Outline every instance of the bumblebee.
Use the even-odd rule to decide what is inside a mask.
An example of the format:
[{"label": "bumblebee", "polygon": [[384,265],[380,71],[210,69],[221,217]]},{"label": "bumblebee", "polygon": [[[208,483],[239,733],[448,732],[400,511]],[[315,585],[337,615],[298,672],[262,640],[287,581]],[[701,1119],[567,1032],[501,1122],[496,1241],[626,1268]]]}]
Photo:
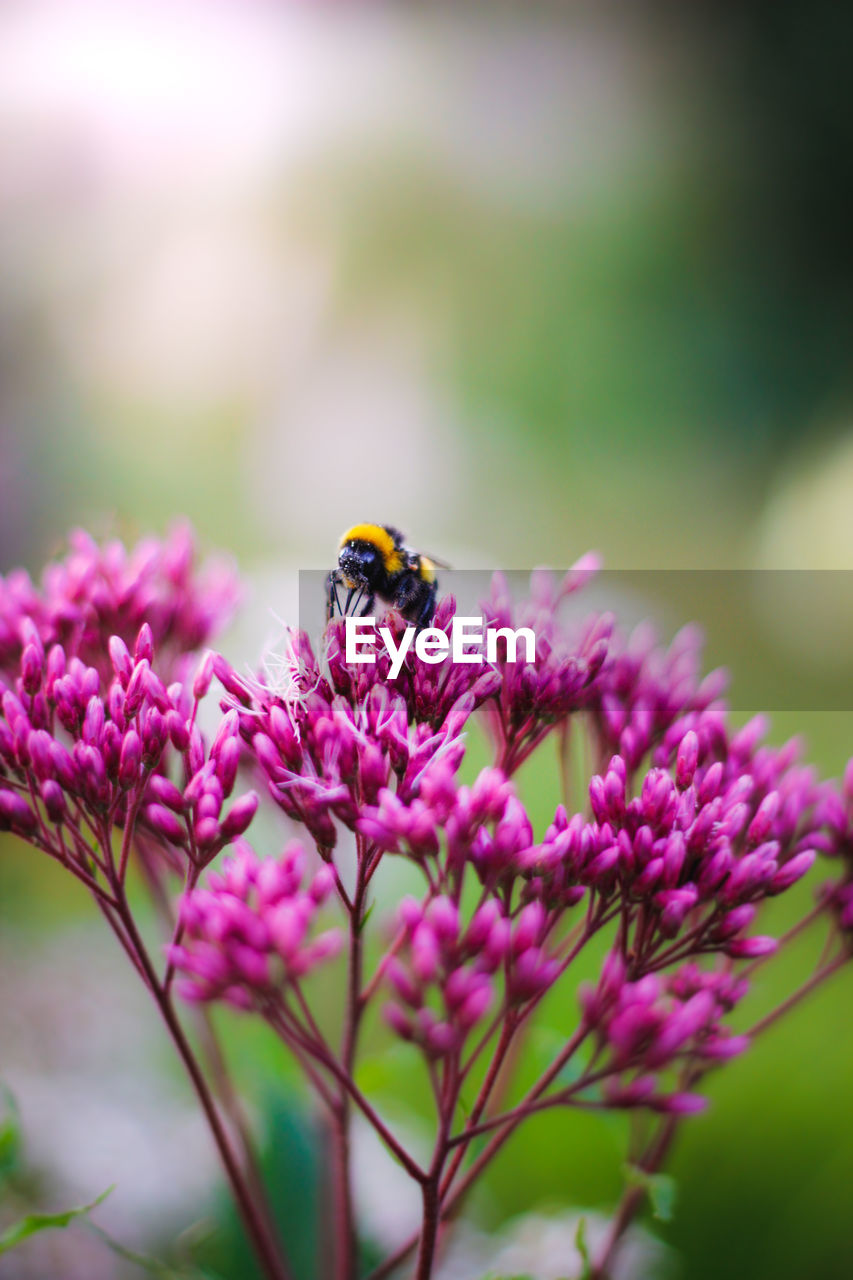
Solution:
[{"label": "bumblebee", "polygon": [[[327,577],[327,622],[337,613],[344,615],[364,601],[359,616],[368,616],[373,609],[377,598],[394,607],[405,620],[422,629],[431,623],[435,610],[438,585],[435,572],[436,563],[405,545],[402,534],[392,526],[364,523],[349,528],[341,537],[337,567]],[[338,595],[338,587],[346,587],[347,593],[343,608]]]}]

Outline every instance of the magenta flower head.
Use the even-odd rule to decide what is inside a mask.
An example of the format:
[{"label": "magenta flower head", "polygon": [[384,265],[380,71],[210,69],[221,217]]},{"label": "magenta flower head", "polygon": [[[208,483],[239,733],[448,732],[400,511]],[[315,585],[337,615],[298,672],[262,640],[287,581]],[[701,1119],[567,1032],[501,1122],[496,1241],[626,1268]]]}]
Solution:
[{"label": "magenta flower head", "polygon": [[260,858],[246,842],[240,841],[217,873],[209,873],[206,886],[185,893],[180,905],[180,920],[184,928],[184,942],[169,947],[169,959],[184,976],[179,989],[186,1000],[203,1001],[222,999],[240,1008],[262,1007],[264,1002],[279,995],[338,952],[343,938],[337,930],[315,933],[316,917],[335,885],[329,869],[322,867],[306,879],[307,856],[303,847],[294,841],[278,859]]},{"label": "magenta flower head", "polygon": [[[98,874],[124,882],[130,850],[134,846],[154,876],[157,859],[180,872],[189,862],[201,867],[248,828],[260,800],[253,791],[232,799],[241,748],[236,715],[224,719],[209,751],[195,722],[195,702],[181,682],[164,683],[150,625],[143,622],[130,648],[118,634],[104,639],[104,673],[54,641],[45,646],[31,619],[21,624],[22,645],[17,679],[5,685],[0,702],[0,821],[57,860],[98,895],[110,897],[115,887],[92,879],[92,858]],[[123,832],[119,866],[114,868],[113,828]]]},{"label": "magenta flower head", "polygon": [[128,551],[118,540],[100,546],[80,529],[71,534],[68,554],[46,568],[40,588],[33,585],[25,573],[17,571],[0,580],[0,671],[13,671],[26,648],[25,679],[36,679],[34,636],[48,650],[55,642],[62,645],[67,658],[78,657],[106,680],[111,675],[107,655],[109,638],[116,635],[128,646],[139,645],[135,660],[145,657],[149,648],[157,648],[163,678],[172,679],[181,656],[195,651],[211,640],[230,618],[240,594],[234,568],[225,560],[212,560],[199,566],[191,530],[187,524],[176,525],[165,540],[146,539]]},{"label": "magenta flower head", "polygon": [[[702,1099],[687,1102],[677,1086],[675,1068],[686,1069],[707,1061],[721,1061],[735,1056],[747,1049],[749,1039],[729,1033],[722,1021],[746,992],[746,984],[727,971],[703,971],[691,963],[667,975],[649,974],[636,981],[629,981],[617,955],[606,962],[597,988],[584,991],[582,1002],[587,1025],[595,1034],[604,1063],[605,1093],[610,1105],[622,1107],[644,1106],[654,1110],[683,1113],[702,1108]],[[666,1085],[666,1072],[673,1083]]]},{"label": "magenta flower head", "polygon": [[448,897],[435,897],[424,910],[413,899],[402,904],[400,921],[406,935],[406,962],[394,958],[387,968],[387,979],[398,1000],[386,1008],[386,1020],[397,1034],[420,1045],[428,1056],[436,1059],[459,1051],[474,1026],[485,1016],[494,1000],[494,975],[510,947],[510,926],[493,903],[483,907],[467,928],[461,924],[458,905]]},{"label": "magenta flower head", "polygon": [[[720,700],[728,680],[724,671],[714,672],[703,679],[701,673],[702,635],[696,626],[685,627],[666,650],[658,646],[653,628],[644,623],[626,640],[617,634],[611,644],[607,668],[598,684],[594,708],[597,731],[606,750],[621,755],[631,773],[637,769],[644,757],[665,740],[668,746],[674,734],[680,744],[686,732],[694,730],[701,741],[713,735],[717,717],[723,712]],[[684,749],[680,777],[686,780],[692,761],[693,749],[692,740]]]},{"label": "magenta flower head", "polygon": [[[700,636],[688,627],[665,649],[645,627],[625,640],[607,614],[567,622],[563,603],[582,588],[597,566],[585,557],[562,579],[537,571],[526,600],[514,601],[501,574],[494,577],[484,620],[506,634],[486,646],[483,664],[426,661],[414,646],[402,651],[403,620],[391,610],[385,619],[399,662],[377,644],[375,664],[347,662],[344,620],[331,621],[316,649],[304,633],[290,632],[279,663],[247,677],[207,646],[236,598],[233,577],[221,566],[199,566],[188,530],[179,527],[164,541],[99,547],[82,533],[36,587],[22,572],[0,578],[0,828],[44,852],[82,883],[152,996],[204,1109],[265,1277],[287,1276],[257,1193],[239,1114],[224,1118],[234,1091],[214,1096],[174,998],[230,1004],[262,1018],[290,1051],[326,1115],[335,1166],[334,1275],[351,1280],[358,1254],[349,1171],[352,1117],[358,1112],[417,1187],[424,1209],[420,1231],[376,1272],[390,1276],[417,1247],[417,1280],[433,1276],[438,1229],[450,1231],[461,1196],[526,1117],[552,1107],[644,1109],[649,1144],[638,1161],[653,1176],[678,1122],[705,1105],[700,1082],[850,958],[853,927],[853,763],[840,789],[817,781],[794,742],[771,747],[761,717],[735,730],[724,705],[725,676],[702,677]],[[744,1035],[730,1025],[752,974],[786,941],[768,933],[764,905],[808,877],[819,854],[833,860],[836,878],[796,927],[829,930],[816,971]],[[436,1124],[426,1163],[409,1151],[366,1088],[359,1060],[367,1030],[406,1042],[432,1092]],[[518,770],[552,734],[558,740],[564,801],[544,817],[527,803],[528,775]],[[163,919],[165,960],[149,950],[127,888],[134,859]],[[274,857],[258,854],[244,837],[264,803],[299,836]],[[526,1035],[544,1004],[564,1032],[536,1077]],[[465,755],[475,720],[485,726],[494,751],[475,768]],[[589,946],[605,956],[594,984],[579,988],[575,976]],[[624,1209],[593,1269],[604,1276],[629,1213]],[[459,619],[448,595],[430,619],[442,639]],[[200,702],[218,696],[222,714],[208,736]],[[313,1008],[314,972],[325,980],[322,1011]],[[389,903],[403,877],[412,895]],[[175,875],[186,888],[174,912]],[[345,944],[346,966],[329,963]],[[387,1027],[375,1016],[381,992]]]},{"label": "magenta flower head", "polygon": [[532,577],[530,598],[520,604],[514,603],[503,574],[494,574],[490,598],[482,604],[487,625],[499,632],[526,629],[535,640],[535,659],[520,661],[518,654],[510,655],[506,640],[499,649],[496,666],[501,678],[498,696],[488,706],[488,719],[497,742],[504,744],[499,759],[506,771],[512,773],[555,725],[594,703],[608,656],[612,622],[609,616],[592,615],[579,629],[562,624],[558,608],[564,598],[579,588],[595,571],[594,563],[587,557],[570,571],[559,587],[545,570]]}]

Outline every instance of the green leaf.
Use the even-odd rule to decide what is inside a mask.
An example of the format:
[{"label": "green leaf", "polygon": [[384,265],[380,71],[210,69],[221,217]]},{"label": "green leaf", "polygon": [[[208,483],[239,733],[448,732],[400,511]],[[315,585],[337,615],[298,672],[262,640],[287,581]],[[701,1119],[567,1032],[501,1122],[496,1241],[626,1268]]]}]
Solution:
[{"label": "green leaf", "polygon": [[18,1165],[21,1148],[20,1117],[15,1097],[6,1085],[0,1085],[0,1093],[4,1101],[4,1111],[0,1119],[0,1182],[6,1179]]},{"label": "green leaf", "polygon": [[357,934],[360,935],[364,932],[366,926],[376,906],[376,900],[374,900],[368,907],[357,924]]},{"label": "green leaf", "polygon": [[582,1266],[577,1280],[589,1280],[592,1274],[592,1263],[587,1238],[587,1226],[585,1217],[581,1216],[578,1220],[574,1243],[579,1255]]},{"label": "green leaf", "polygon": [[628,1164],[623,1167],[628,1186],[638,1186],[648,1195],[654,1217],[660,1221],[669,1222],[673,1217],[676,1198],[676,1182],[670,1175],[659,1173],[651,1173],[635,1165]]},{"label": "green leaf", "polygon": [[193,1265],[190,1270],[180,1267],[174,1267],[157,1259],[130,1250],[90,1220],[85,1224],[89,1231],[96,1235],[111,1251],[124,1260],[132,1263],[160,1280],[212,1280],[212,1273],[202,1271]]},{"label": "green leaf", "polygon": [[104,1192],[89,1204],[62,1212],[50,1214],[29,1214],[15,1223],[0,1235],[0,1256],[16,1247],[31,1236],[47,1229],[65,1228],[74,1220],[89,1213],[104,1201],[114,1188],[111,1186]]}]

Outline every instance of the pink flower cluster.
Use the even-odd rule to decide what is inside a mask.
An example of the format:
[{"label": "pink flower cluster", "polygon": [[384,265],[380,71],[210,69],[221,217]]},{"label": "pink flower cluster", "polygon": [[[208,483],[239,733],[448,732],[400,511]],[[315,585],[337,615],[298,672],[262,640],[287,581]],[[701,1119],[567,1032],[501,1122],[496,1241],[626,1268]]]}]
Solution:
[{"label": "pink flower cluster", "polygon": [[318,911],[334,889],[334,876],[328,866],[321,866],[303,889],[307,860],[305,849],[294,841],[278,859],[260,858],[246,841],[240,841],[219,872],[208,874],[206,887],[193,889],[182,898],[179,919],[186,940],[169,948],[170,961],[187,976],[178,987],[186,1000],[208,1001],[220,998],[244,1010],[263,1003],[264,995],[278,993],[338,952],[343,937],[337,929],[309,938]]},{"label": "pink flower cluster", "polygon": [[560,964],[545,949],[546,922],[544,910],[535,902],[522,909],[514,921],[506,917],[495,900],[487,900],[464,925],[456,902],[448,896],[436,896],[424,907],[413,898],[404,899],[399,912],[405,939],[405,963],[395,956],[388,963],[387,977],[401,1003],[388,1004],[384,1013],[389,1024],[402,1038],[419,1043],[430,1057],[438,1058],[458,1051],[475,1025],[485,1016],[494,1001],[496,975],[502,977],[507,1005],[521,1004],[543,993],[556,978]]},{"label": "pink flower cluster", "polygon": [[[235,595],[234,583],[215,570],[192,574],[192,542],[180,529],[164,545],[149,541],[127,554],[117,543],[100,551],[82,535],[75,538],[70,556],[46,572],[43,592],[37,592],[20,573],[1,581],[0,590],[25,616],[5,618],[1,649],[8,665],[0,681],[2,712],[0,719],[0,827],[24,836],[70,868],[92,888],[91,861],[108,877],[125,877],[126,855],[115,869],[110,831],[131,825],[139,851],[161,854],[178,868],[182,858],[201,866],[246,829],[256,810],[259,797],[250,792],[236,799],[223,817],[222,806],[235,787],[241,747],[236,716],[224,719],[209,752],[196,722],[196,708],[212,677],[212,655],[204,659],[194,685],[168,678],[191,661],[190,650],[223,617]],[[148,613],[155,625],[143,620],[132,637],[126,634],[131,622]],[[165,660],[156,652],[155,627],[167,652]],[[120,624],[125,636],[99,630],[108,624]]]},{"label": "pink flower cluster", "polygon": [[305,825],[320,847],[331,851],[337,842],[336,821],[355,831],[363,812],[392,781],[397,795],[413,797],[427,764],[438,757],[459,764],[465,751],[458,734],[477,702],[471,691],[462,695],[436,732],[424,721],[410,724],[405,697],[378,683],[371,686],[363,701],[354,703],[335,691],[317,666],[305,638],[298,641],[306,660],[302,678],[310,692],[296,703],[219,665],[218,672],[231,698],[243,738],[266,779],[271,796],[289,817]]},{"label": "pink flower cluster", "polygon": [[148,624],[165,679],[173,679],[180,656],[201,649],[228,621],[240,596],[238,580],[230,563],[220,558],[198,566],[192,533],[186,524],[178,524],[164,541],[147,538],[128,551],[117,539],[101,547],[81,529],[71,533],[69,554],[48,566],[38,588],[23,569],[0,578],[0,672],[15,672],[24,642],[21,625],[27,620],[47,649],[59,642],[69,658],[77,657],[107,680],[110,674],[105,640],[115,634],[131,645],[142,624]]},{"label": "pink flower cluster", "polygon": [[657,1111],[684,1113],[701,1109],[705,1100],[692,1094],[665,1088],[659,1074],[680,1064],[694,1064],[696,1060],[723,1061],[745,1051],[749,1042],[746,1036],[732,1035],[721,1022],[747,992],[747,982],[728,971],[706,971],[691,963],[668,975],[648,974],[635,981],[628,981],[624,959],[618,952],[608,955],[597,987],[581,989],[581,1003],[586,1021],[596,1038],[601,1065],[595,1073],[605,1078],[604,1093],[609,1104],[624,1107],[644,1106]]},{"label": "pink flower cluster", "polygon": [[[403,699],[408,719],[438,730],[445,724],[449,716],[464,705],[468,714],[494,696],[501,684],[500,674],[489,664],[459,664],[448,662],[433,665],[420,662],[410,650],[397,677],[391,686],[387,684],[391,661],[384,646],[377,647],[375,663],[350,667],[345,662],[344,620],[337,619],[329,624],[325,638],[325,668],[331,693],[340,695],[353,705],[363,703],[374,688],[391,688]],[[454,597],[449,595],[439,602],[431,626],[449,635],[456,608]],[[406,625],[400,617],[392,614],[385,620],[397,645]]]},{"label": "pink flower cluster", "polygon": [[577,563],[557,585],[547,570],[532,574],[530,599],[514,603],[504,575],[497,573],[493,576],[490,595],[483,605],[485,623],[489,628],[530,628],[536,638],[536,661],[506,661],[505,651],[499,651],[498,669],[501,681],[495,697],[487,706],[487,720],[498,750],[498,764],[511,772],[519,766],[556,725],[578,711],[594,707],[601,698],[614,624],[611,615],[591,615],[580,627],[567,628],[560,620],[561,604],[581,588],[597,570],[597,557],[587,556]]},{"label": "pink flower cluster", "polygon": [[633,773],[648,754],[655,751],[655,764],[668,763],[671,749],[704,718],[706,733],[713,722],[724,718],[724,705],[721,700],[728,682],[727,672],[719,669],[702,678],[702,636],[697,626],[687,625],[676,636],[667,650],[657,644],[654,631],[649,624],[641,624],[624,642],[617,636],[610,650],[607,668],[599,684],[593,715],[603,755],[618,753],[624,760],[629,771]]},{"label": "pink flower cluster", "polygon": [[[516,604],[499,574],[483,611],[489,626],[535,629],[535,661],[431,665],[408,653],[397,681],[387,682],[388,662],[347,667],[340,619],[328,625],[319,656],[303,634],[293,636],[288,688],[240,675],[218,654],[196,655],[234,604],[235,584],[222,567],[197,569],[188,532],[179,529],[164,542],[99,548],[83,534],[37,588],[22,572],[0,579],[0,825],[47,853],[85,884],[152,995],[196,1086],[260,1255],[269,1264],[271,1246],[172,1004],[172,977],[190,1002],[224,1001],[262,1016],[289,1047],[332,1118],[344,1178],[350,1113],[357,1107],[425,1195],[419,1277],[429,1276],[439,1223],[522,1119],[545,1106],[641,1107],[673,1117],[698,1109],[695,1087],[711,1067],[743,1051],[749,1039],[732,1033],[728,1018],[746,993],[747,974],[775,951],[779,940],[757,931],[765,901],[794,889],[821,855],[840,870],[796,928],[816,923],[828,932],[815,973],[758,1030],[848,962],[853,928],[853,763],[838,790],[800,762],[798,744],[770,746],[761,718],[734,730],[722,699],[724,676],[702,677],[699,637],[688,628],[664,651],[643,628],[625,642],[606,615],[567,625],[560,610],[595,567],[584,560],[558,582],[535,574],[530,599]],[[357,1085],[359,1034],[369,1003],[380,990],[391,993],[385,1020],[424,1058],[436,1108],[436,1146],[430,1167],[422,1169]],[[571,986],[559,1009],[577,1010],[572,966],[587,946],[604,942],[608,953],[597,984],[580,992],[580,1018],[550,1065],[519,1103],[505,1110],[501,1090],[534,1013],[550,990]],[[521,766],[556,728],[562,757],[581,739],[597,763],[582,800],[560,804],[538,831],[517,778]],[[371,905],[387,855],[408,861],[422,894],[402,901],[394,939],[371,951]],[[311,1010],[302,979],[334,955],[347,941],[347,979],[340,984],[341,1047],[331,1044]],[[130,858],[138,857],[171,936],[162,976],[147,951],[125,888]],[[309,842],[289,844],[279,858],[260,858],[242,838],[260,805],[264,793]],[[494,756],[488,767],[466,773],[466,732],[477,715],[491,734]],[[216,679],[223,690],[219,724],[208,743],[199,726],[198,707]],[[434,624],[448,630],[456,607],[450,597],[438,605]],[[182,876],[184,892],[174,920],[168,872]],[[345,928],[319,931],[321,911],[334,908]],[[225,846],[237,845],[200,886],[199,876]],[[242,769],[251,772],[258,789],[235,794]],[[471,1142],[492,1134],[466,1173]],[[346,1255],[357,1257],[350,1225]]]}]

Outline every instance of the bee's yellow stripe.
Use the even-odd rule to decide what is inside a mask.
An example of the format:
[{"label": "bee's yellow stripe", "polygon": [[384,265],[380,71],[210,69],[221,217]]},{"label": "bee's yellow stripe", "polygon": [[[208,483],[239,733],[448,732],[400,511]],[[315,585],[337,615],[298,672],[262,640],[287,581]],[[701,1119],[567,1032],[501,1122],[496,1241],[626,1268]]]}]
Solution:
[{"label": "bee's yellow stripe", "polygon": [[393,539],[386,529],[380,525],[364,523],[352,527],[341,536],[340,547],[353,540],[365,541],[373,545],[380,551],[386,571],[391,574],[396,573],[403,567],[403,558],[399,550],[395,547]]},{"label": "bee's yellow stripe", "polygon": [[419,555],[419,573],[421,578],[427,582],[432,582],[436,579],[435,566],[427,556]]}]

